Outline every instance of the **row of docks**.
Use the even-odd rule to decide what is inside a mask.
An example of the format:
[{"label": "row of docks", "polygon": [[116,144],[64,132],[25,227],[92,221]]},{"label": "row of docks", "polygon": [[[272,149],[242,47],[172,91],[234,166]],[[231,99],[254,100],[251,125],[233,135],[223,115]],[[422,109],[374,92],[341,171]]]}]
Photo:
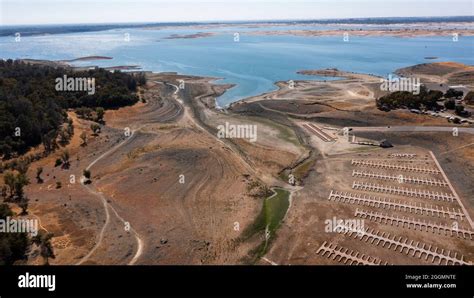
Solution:
[{"label": "row of docks", "polygon": [[412,166],[399,165],[390,163],[379,162],[375,162],[366,160],[354,160],[354,158],[351,162],[352,166],[370,167],[383,169],[396,170],[414,172],[433,174],[440,174],[440,170],[436,169],[424,167]]},{"label": "row of docks", "polygon": [[401,158],[414,159],[417,155],[418,154],[401,153],[392,153],[394,154],[389,154],[388,157],[391,158]]},{"label": "row of docks", "polygon": [[389,194],[392,195],[397,195],[410,197],[421,198],[436,200],[452,202],[456,199],[452,194],[435,192],[423,190],[415,189],[411,189],[400,187],[386,186],[373,183],[366,183],[362,182],[354,181],[352,187],[354,190],[358,190]]},{"label": "row of docks", "polygon": [[353,170],[352,177],[355,177],[373,179],[391,181],[396,181],[400,183],[420,184],[424,185],[444,187],[450,186],[445,181],[437,179],[420,178],[408,176],[400,175],[391,175],[379,173],[369,172],[363,171]]},{"label": "row of docks", "polygon": [[349,236],[371,244],[403,253],[404,253],[408,256],[425,260],[434,264],[442,265],[472,265],[472,263],[464,260],[464,256],[460,255],[456,252],[446,251],[435,246],[401,237],[402,236],[390,235],[389,233],[377,231],[374,229],[365,228],[363,232],[349,229],[344,229],[339,233],[343,233]]},{"label": "row of docks", "polygon": [[328,200],[331,201],[350,204],[380,208],[387,210],[392,210],[436,217],[447,217],[451,219],[458,219],[463,220],[465,216],[461,209],[452,208],[451,211],[448,207],[419,204],[385,198],[379,197],[374,197],[358,194],[353,194],[345,192],[344,193],[331,190]]},{"label": "row of docks", "polygon": [[456,236],[460,238],[471,240],[474,239],[474,231],[467,229],[460,228],[456,225],[452,225],[436,223],[423,220],[419,220],[414,218],[410,218],[390,215],[386,213],[382,213],[362,210],[356,209],[355,216],[361,218],[388,225],[391,225],[399,227],[405,227],[411,229],[447,235],[448,236]]},{"label": "row of docks", "polygon": [[[474,231],[459,225],[467,218],[465,213],[459,208],[429,204],[425,202],[416,202],[409,198],[438,200],[452,203],[457,201],[457,197],[450,187],[449,182],[438,165],[431,167],[427,160],[415,160],[418,154],[400,153],[389,154],[383,159],[351,159],[352,167],[373,168],[378,170],[360,169],[353,169],[351,177],[364,179],[379,180],[369,182],[353,180],[352,185],[353,192],[340,192],[332,189],[327,200],[335,202],[356,205],[354,217],[363,220],[369,220],[378,224],[450,237],[456,237],[460,240],[472,241],[474,237]],[[347,225],[346,229],[338,229],[337,232],[351,238],[355,238],[373,245],[400,252],[411,258],[416,258],[432,264],[457,265],[473,265],[465,260],[463,255],[456,252],[447,251],[434,245],[415,241],[372,228],[362,227],[356,229]],[[376,263],[383,264],[380,260],[372,262],[366,255],[363,260],[352,257],[355,253],[350,251],[349,255],[340,253],[344,250],[339,246],[324,242],[318,251],[321,255],[352,263],[368,265]],[[392,183],[418,185],[421,187],[415,189],[392,184]],[[442,218],[442,222],[428,221],[425,217]],[[412,213],[412,217],[402,216],[392,212]],[[441,190],[423,189],[428,187],[450,188],[449,193],[446,188]],[[393,171],[405,171],[413,174],[398,174]],[[371,192],[384,194],[380,196],[370,196]],[[427,177],[426,175],[440,175],[444,177]],[[377,208],[377,212],[364,207]],[[423,165],[416,164],[423,161]],[[400,198],[391,198],[396,195]]]},{"label": "row of docks", "polygon": [[366,255],[356,251],[345,248],[339,245],[333,243],[329,243],[325,241],[319,248],[316,253],[324,257],[331,258],[336,261],[345,265],[389,265],[388,262],[384,262],[377,258]]}]

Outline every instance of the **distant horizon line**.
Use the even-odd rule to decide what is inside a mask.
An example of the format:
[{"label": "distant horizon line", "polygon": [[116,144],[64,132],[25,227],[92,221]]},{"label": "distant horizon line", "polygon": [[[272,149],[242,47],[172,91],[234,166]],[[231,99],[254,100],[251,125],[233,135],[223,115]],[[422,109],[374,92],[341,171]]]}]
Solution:
[{"label": "distant horizon line", "polygon": [[[474,16],[470,15],[458,15],[454,16],[404,16],[362,17],[340,18],[320,18],[316,19],[312,18],[286,19],[253,19],[231,20],[219,20],[195,21],[191,20],[187,21],[170,21],[162,22],[158,21],[130,22],[98,22],[76,23],[45,23],[37,24],[39,23],[11,24],[0,24],[0,27],[17,27],[40,26],[73,26],[96,25],[105,25],[103,26],[112,25],[151,25],[158,24],[162,25],[183,24],[237,24],[260,23],[276,23],[299,22],[320,22],[343,21],[353,21],[378,20],[390,19],[394,20],[401,19],[440,19],[463,18],[467,18],[474,23]],[[364,24],[362,23],[354,23],[357,24]]]}]

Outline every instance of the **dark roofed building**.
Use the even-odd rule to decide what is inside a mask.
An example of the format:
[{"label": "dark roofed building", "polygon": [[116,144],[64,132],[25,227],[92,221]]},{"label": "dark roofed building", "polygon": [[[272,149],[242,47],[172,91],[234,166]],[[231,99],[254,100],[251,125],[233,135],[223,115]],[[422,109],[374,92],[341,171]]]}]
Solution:
[{"label": "dark roofed building", "polygon": [[379,146],[383,148],[390,148],[394,146],[388,141],[389,140],[384,139],[382,141],[381,139]]}]

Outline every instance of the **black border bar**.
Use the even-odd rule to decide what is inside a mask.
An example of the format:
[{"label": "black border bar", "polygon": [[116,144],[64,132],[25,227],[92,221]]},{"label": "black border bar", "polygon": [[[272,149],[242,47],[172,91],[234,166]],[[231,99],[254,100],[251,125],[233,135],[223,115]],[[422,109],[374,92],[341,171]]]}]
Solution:
[{"label": "black border bar", "polygon": [[[468,266],[11,266],[1,266],[0,271],[0,297],[25,296],[54,296],[102,296],[123,296],[136,297],[149,295],[158,296],[196,296],[217,297],[232,296],[281,296],[292,297],[305,296],[316,297],[324,293],[324,296],[368,297],[372,296],[379,297],[395,296],[414,297],[474,297],[474,266]],[[18,288],[18,276],[26,273],[39,275],[55,274],[56,288],[53,293],[44,288]],[[443,283],[456,284],[455,288],[436,289],[432,288],[412,289],[407,288],[407,283]],[[429,280],[406,280],[407,275],[429,277]],[[447,280],[438,278],[454,274],[455,279]]]}]

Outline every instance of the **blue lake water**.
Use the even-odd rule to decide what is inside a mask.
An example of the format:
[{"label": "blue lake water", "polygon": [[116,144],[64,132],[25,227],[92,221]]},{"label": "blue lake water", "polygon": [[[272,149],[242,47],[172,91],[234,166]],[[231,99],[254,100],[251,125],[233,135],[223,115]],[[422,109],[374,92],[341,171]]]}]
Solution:
[{"label": "blue lake water", "polygon": [[[128,65],[139,65],[143,69],[157,72],[166,71],[173,71],[183,74],[210,76],[222,78],[220,82],[237,84],[218,99],[219,105],[224,106],[239,99],[256,95],[276,89],[274,82],[303,79],[322,79],[295,74],[297,70],[334,67],[344,70],[386,76],[399,68],[416,64],[437,61],[453,61],[474,65],[474,37],[459,37],[459,41],[453,43],[452,36],[404,38],[388,37],[350,37],[346,43],[341,36],[322,37],[270,36],[248,35],[247,32],[263,28],[231,27],[201,29],[179,28],[172,28],[156,30],[144,29],[116,29],[107,31],[22,37],[20,42],[16,42],[14,37],[0,37],[0,58],[24,58],[61,60],[96,55],[113,57],[113,60],[101,60],[75,63],[82,66],[91,65],[107,66]],[[218,32],[215,36],[191,39],[165,39],[172,34],[192,34],[205,31]],[[265,28],[265,30],[303,29],[309,27],[296,25]],[[234,42],[234,32],[240,32],[240,41]],[[427,56],[440,57],[435,60],[425,60]],[[127,42],[124,37],[127,32],[131,39]]]}]

